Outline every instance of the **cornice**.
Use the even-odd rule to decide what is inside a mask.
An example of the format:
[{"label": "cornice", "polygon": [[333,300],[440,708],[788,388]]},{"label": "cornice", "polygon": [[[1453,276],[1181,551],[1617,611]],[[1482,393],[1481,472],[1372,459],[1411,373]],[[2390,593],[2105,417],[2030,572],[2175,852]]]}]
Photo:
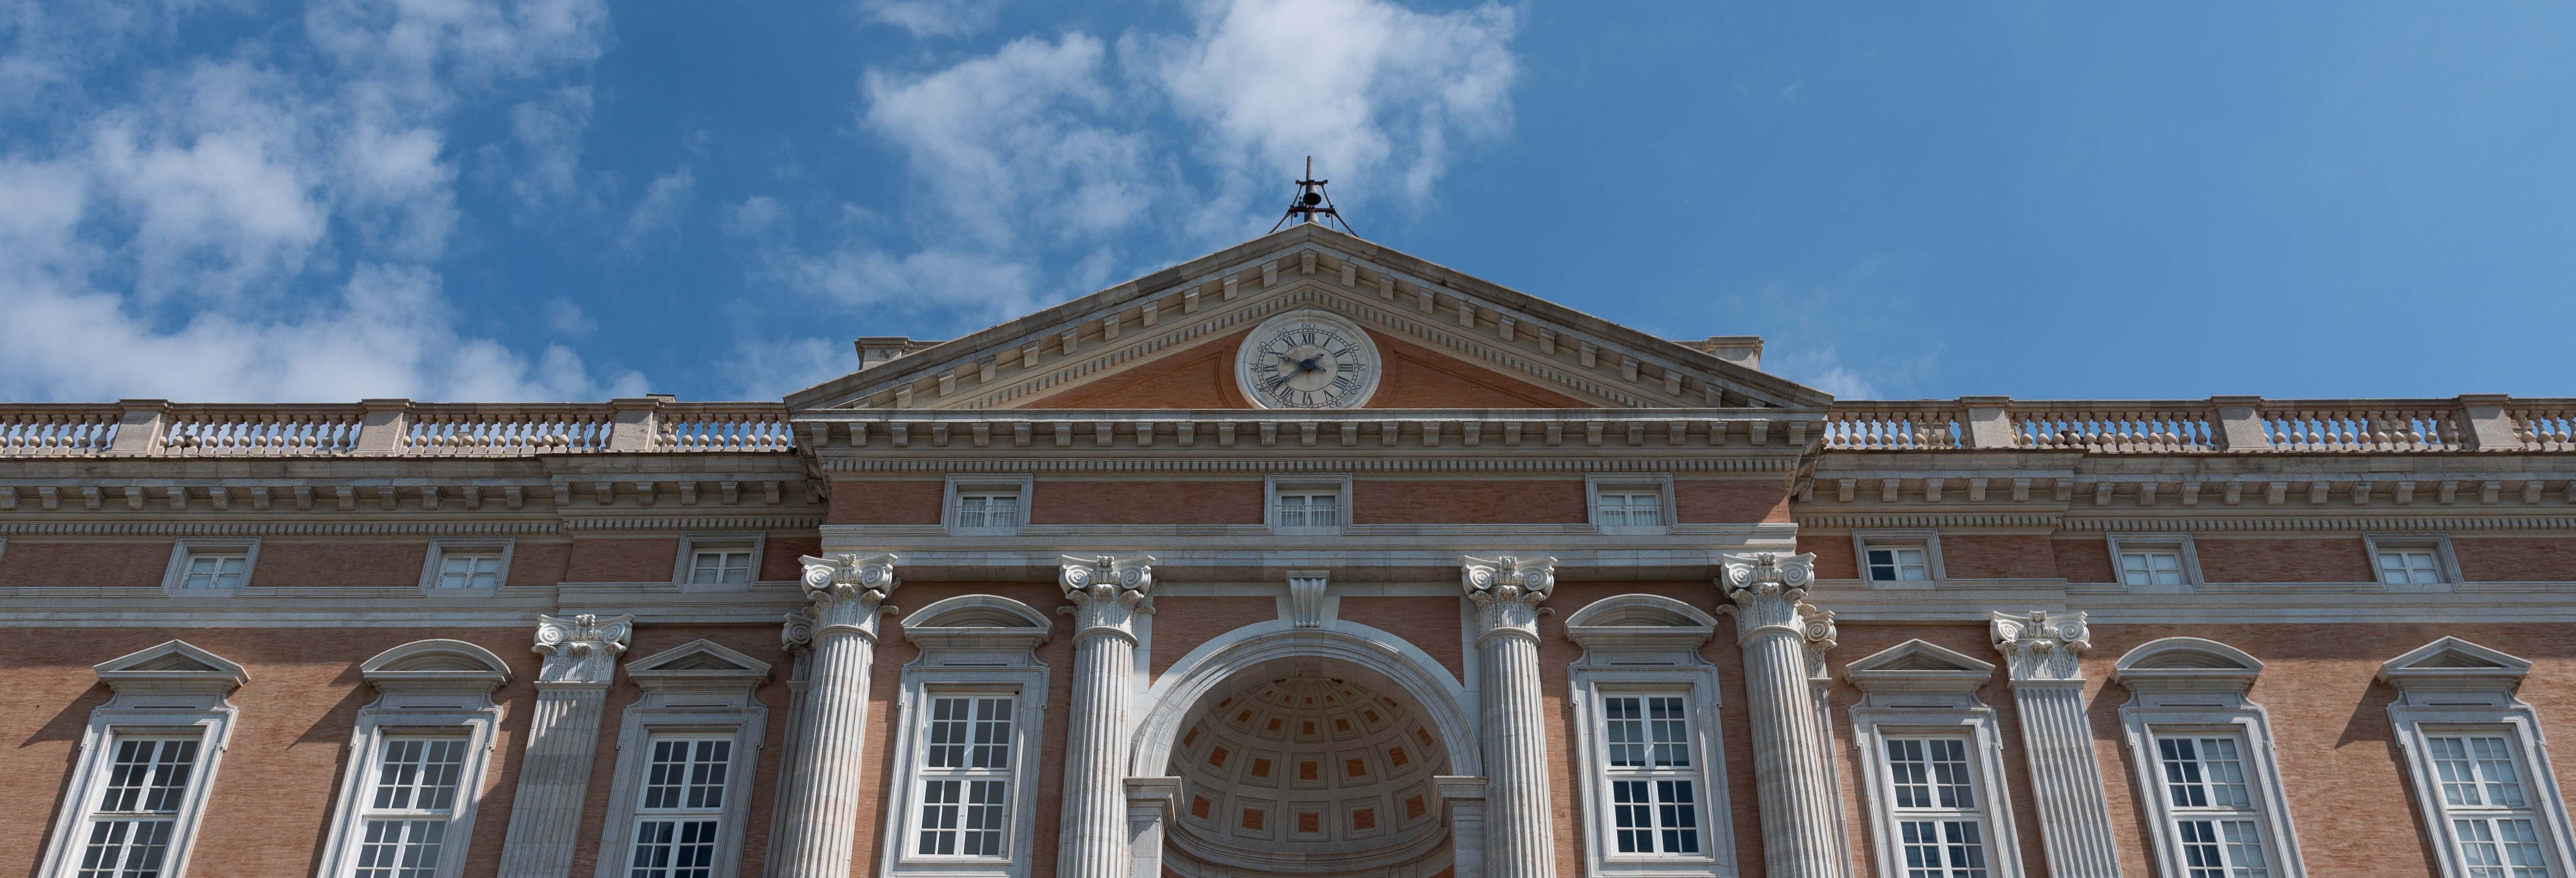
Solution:
[{"label": "cornice", "polygon": [[572,531],[591,530],[814,530],[823,524],[824,518],[819,515],[803,516],[664,516],[568,517],[561,522],[563,529]]},{"label": "cornice", "polygon": [[0,521],[1,536],[512,536],[554,535],[563,530],[561,521],[461,522],[424,522],[420,521],[364,522],[202,521],[80,521],[68,522]]},{"label": "cornice", "polygon": [[1973,512],[1809,513],[1793,511],[1792,518],[1800,527],[1836,530],[1896,528],[2059,528],[2062,516],[2052,511],[1978,513]]},{"label": "cornice", "polygon": [[2066,517],[2061,528],[2071,531],[2096,532],[2229,532],[2332,531],[2565,531],[2576,528],[2576,516],[2497,515],[2493,516],[2313,516],[2073,517]]},{"label": "cornice", "polygon": [[1465,474],[1575,474],[1597,472],[1633,472],[1786,474],[1796,469],[1794,458],[1643,458],[1575,457],[1542,458],[1450,457],[1398,458],[1334,456],[1281,457],[1280,456],[1179,459],[1167,457],[1100,456],[1059,459],[942,457],[827,458],[820,463],[826,474],[1055,473],[1242,473],[1309,472]]}]

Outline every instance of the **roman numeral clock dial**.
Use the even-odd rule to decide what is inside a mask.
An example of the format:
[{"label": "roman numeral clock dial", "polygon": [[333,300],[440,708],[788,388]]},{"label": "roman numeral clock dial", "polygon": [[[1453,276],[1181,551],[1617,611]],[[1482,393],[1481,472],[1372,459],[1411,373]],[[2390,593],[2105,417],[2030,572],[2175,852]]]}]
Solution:
[{"label": "roman numeral clock dial", "polygon": [[1236,373],[1240,389],[1255,406],[1278,409],[1356,409],[1365,403],[1377,387],[1383,363],[1371,337],[1356,325],[1338,315],[1316,310],[1301,310],[1278,315],[1263,322],[1246,337],[1236,357]]}]

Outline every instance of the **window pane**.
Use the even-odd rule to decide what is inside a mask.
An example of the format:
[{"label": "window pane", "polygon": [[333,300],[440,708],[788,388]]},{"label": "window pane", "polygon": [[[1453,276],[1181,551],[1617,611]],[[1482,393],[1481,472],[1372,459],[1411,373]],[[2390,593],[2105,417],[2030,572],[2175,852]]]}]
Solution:
[{"label": "window pane", "polygon": [[645,819],[638,822],[628,878],[712,878],[718,823],[714,820]]},{"label": "window pane", "polygon": [[366,821],[353,878],[432,878],[437,869],[446,821],[423,819],[380,819]]},{"label": "window pane", "polygon": [[1890,738],[1885,743],[1896,808],[1923,808],[1931,806],[1929,771],[1922,740]]},{"label": "window pane", "polygon": [[371,798],[370,809],[378,811],[445,811],[453,807],[467,743],[459,738],[397,738],[386,741],[380,759],[375,790]]},{"label": "window pane", "polygon": [[2487,804],[2480,792],[2473,763],[2469,760],[2467,739],[2458,737],[2436,737],[2429,738],[2427,748],[2444,795],[2445,804],[2453,806],[2478,806]]},{"label": "window pane", "polygon": [[163,739],[120,739],[97,811],[104,812],[172,814],[177,812],[189,783],[198,749],[197,740]]},{"label": "window pane", "polygon": [[918,854],[933,856],[955,855],[956,851],[960,796],[964,782],[953,780],[930,780],[923,785]]},{"label": "window pane", "polygon": [[102,819],[93,823],[82,853],[82,863],[77,878],[159,878],[175,823],[173,819]]},{"label": "window pane", "polygon": [[500,558],[498,554],[442,554],[437,588],[491,588],[497,586]]},{"label": "window pane", "polygon": [[2499,737],[2477,737],[2469,740],[2470,751],[2476,760],[2476,768],[2490,802],[2497,806],[2518,808],[2527,806],[2506,739]]},{"label": "window pane", "polygon": [[2176,807],[2206,807],[2209,803],[2199,762],[2196,742],[2187,738],[2160,738],[2158,742],[2171,804]]},{"label": "window pane", "polygon": [[649,745],[647,772],[639,806],[639,810],[715,810],[722,808],[729,775],[731,741],[726,739],[684,739],[656,738]]},{"label": "window pane", "polygon": [[1605,699],[1607,755],[1610,767],[1640,767],[1646,764],[1646,740],[1641,697],[1613,697]]}]

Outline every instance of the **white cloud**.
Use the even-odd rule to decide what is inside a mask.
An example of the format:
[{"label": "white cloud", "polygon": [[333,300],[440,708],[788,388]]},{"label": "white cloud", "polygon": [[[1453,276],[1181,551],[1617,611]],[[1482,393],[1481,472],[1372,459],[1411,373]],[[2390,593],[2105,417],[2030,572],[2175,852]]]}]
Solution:
[{"label": "white cloud", "polygon": [[951,37],[971,36],[994,25],[1001,0],[859,0],[858,11],[867,20],[900,28],[917,38],[938,36]]},{"label": "white cloud", "polygon": [[736,397],[746,399],[777,399],[787,394],[839,377],[855,369],[855,354],[848,341],[814,337],[783,339],[769,336],[743,338],[736,354],[723,359],[719,366],[722,373],[737,386]]},{"label": "white cloud", "polygon": [[0,396],[43,400],[148,396],[210,400],[345,400],[371,396],[491,400],[587,398],[641,391],[640,375],[595,378],[576,354],[556,345],[529,354],[463,331],[430,264],[444,257],[459,222],[445,125],[459,100],[596,59],[605,38],[605,6],[597,0],[505,4],[480,0],[405,0],[388,6],[326,1],[307,11],[303,36],[322,52],[315,62],[289,43],[296,34],[273,29],[228,47],[226,57],[155,57],[99,35],[158,35],[139,44],[172,49],[192,4],[58,4],[0,9],[17,23],[42,20],[46,34],[68,33],[135,57],[112,78],[87,79],[100,66],[56,45],[24,40],[0,48],[0,113],[11,122],[0,140],[0,239],[0,308],[16,331],[0,349]]},{"label": "white cloud", "polygon": [[[1320,175],[1343,182],[1342,197],[1420,206],[1451,161],[1452,140],[1488,141],[1509,129],[1512,119],[1509,93],[1518,65],[1508,45],[1518,26],[1513,10],[1493,4],[1442,14],[1417,13],[1379,0],[1209,0],[1196,6],[1197,30],[1188,36],[1136,37],[1125,59],[1144,69],[1199,136],[1199,154],[1220,174],[1229,195],[1241,196],[1247,187],[1268,192],[1312,154]],[[1234,203],[1222,206],[1228,217],[1243,212]]]},{"label": "white cloud", "polygon": [[983,247],[1015,247],[1030,239],[1092,237],[1117,233],[1139,220],[1156,192],[1145,131],[1119,127],[1107,119],[1121,98],[1104,77],[1105,44],[1087,34],[1071,33],[1052,43],[1031,37],[1013,41],[992,55],[971,59],[927,75],[903,76],[871,70],[863,82],[866,127],[902,148],[913,176],[928,188],[933,210]]},{"label": "white cloud", "polygon": [[576,338],[589,335],[598,328],[597,321],[588,317],[578,305],[565,297],[556,297],[547,301],[544,306],[548,327],[557,334]]},{"label": "white cloud", "polygon": [[677,244],[684,212],[693,204],[695,179],[690,167],[683,165],[673,171],[658,177],[651,183],[630,214],[619,240],[621,247],[635,255],[649,244]]},{"label": "white cloud", "polygon": [[587,84],[555,88],[535,98],[515,104],[510,111],[511,128],[517,151],[515,162],[505,156],[499,144],[486,147],[485,156],[507,179],[508,188],[530,214],[574,198],[578,193],[582,140],[594,109],[592,90]]}]

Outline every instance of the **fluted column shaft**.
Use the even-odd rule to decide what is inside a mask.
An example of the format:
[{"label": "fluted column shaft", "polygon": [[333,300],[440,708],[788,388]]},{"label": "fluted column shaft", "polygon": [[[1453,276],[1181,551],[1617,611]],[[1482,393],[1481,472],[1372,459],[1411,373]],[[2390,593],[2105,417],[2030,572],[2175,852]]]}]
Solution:
[{"label": "fluted column shaft", "polygon": [[786,768],[786,817],[781,826],[779,878],[846,878],[852,871],[858,810],[870,682],[883,599],[897,587],[892,555],[839,555],[828,558],[805,557],[804,585],[813,603],[808,619],[788,621],[791,636],[800,625],[810,625],[810,677],[805,714],[792,749],[800,758]]},{"label": "fluted column shaft", "polygon": [[1467,598],[1477,606],[1477,645],[1483,681],[1481,727],[1484,743],[1483,761],[1488,780],[1485,816],[1485,871],[1490,878],[1553,878],[1556,872],[1552,799],[1547,769],[1550,764],[1545,734],[1548,713],[1540,694],[1536,620],[1540,603],[1553,594],[1553,558],[1526,561],[1506,555],[1497,559],[1462,558],[1462,584]]},{"label": "fluted column shaft", "polygon": [[586,615],[567,618],[541,616],[534,651],[545,656],[536,684],[539,693],[522,758],[498,875],[502,878],[567,878],[574,853],[581,812],[588,799],[588,782],[597,751],[607,688],[613,680],[615,662],[631,635],[631,615],[603,619]]},{"label": "fluted column shaft", "polygon": [[1107,556],[1090,557],[1064,556],[1060,568],[1060,583],[1075,618],[1075,656],[1062,794],[1061,834],[1056,874],[1064,878],[1130,878],[1134,859],[1128,843],[1129,804],[1125,782],[1127,716],[1132,693],[1137,615],[1151,613],[1151,556],[1124,561]]},{"label": "fluted column shaft", "polygon": [[2090,645],[2084,614],[2036,612],[2024,614],[1990,613],[1992,641],[2006,659],[2022,731],[2031,787],[2051,875],[2061,878],[2118,878],[2122,875],[2089,720],[2084,706],[2080,653]]},{"label": "fluted column shaft", "polygon": [[1812,555],[1783,556],[1763,555],[1728,555],[1720,585],[1732,605],[1724,609],[1736,616],[1745,665],[1747,700],[1767,873],[1770,878],[1840,878],[1847,858],[1838,829],[1841,819],[1834,806],[1832,756],[1810,691],[1811,667],[1834,642],[1832,615],[1802,602],[1811,577]]}]

